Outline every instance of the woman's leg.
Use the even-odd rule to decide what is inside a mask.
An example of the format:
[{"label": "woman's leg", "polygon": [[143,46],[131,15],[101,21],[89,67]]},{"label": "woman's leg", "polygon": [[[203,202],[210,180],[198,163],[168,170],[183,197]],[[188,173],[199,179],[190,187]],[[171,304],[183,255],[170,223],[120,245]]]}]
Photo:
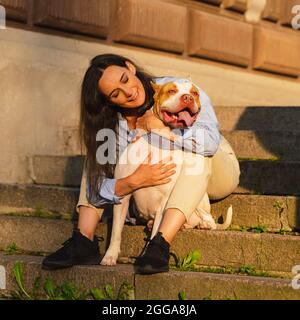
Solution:
[{"label": "woman's leg", "polygon": [[83,171],[79,200],[76,207],[76,210],[79,214],[78,228],[73,230],[72,236],[64,243],[62,248],[59,249],[45,258],[42,263],[42,269],[52,270],[68,267],[78,264],[100,264],[100,256],[98,243],[98,239],[94,235],[96,227],[103,213],[104,209],[94,207],[88,203],[86,195],[86,178],[85,171]]},{"label": "woman's leg", "polygon": [[240,172],[239,168],[239,164],[232,149],[227,141],[223,138],[215,156],[210,158],[197,155],[197,162],[203,170],[191,172],[190,167],[188,164],[193,154],[185,154],[185,159],[180,173],[166,205],[164,215],[161,224],[155,237],[151,240],[139,259],[136,262],[136,272],[143,274],[150,274],[169,271],[169,248],[171,243],[183,224],[190,218],[205,195],[210,189],[210,195],[215,198],[221,198],[230,194],[238,186]]},{"label": "woman's leg", "polygon": [[[221,199],[231,194],[239,184],[239,180],[240,172],[239,163],[232,148],[226,139],[223,136],[220,145],[215,155],[211,158],[206,158],[205,161],[211,161],[211,168],[205,167],[207,169],[200,175],[189,176],[185,175],[183,171],[177,180],[169,200],[166,206],[166,210],[159,230],[170,244],[183,224],[186,222],[203,197],[205,187],[207,187],[207,191],[210,199]],[[187,201],[191,202],[188,205]],[[202,162],[201,158],[198,159]]]},{"label": "woman's leg", "polygon": [[201,156],[190,153],[184,154],[184,161],[182,165],[181,170],[166,205],[161,224],[156,235],[152,238],[136,262],[136,273],[145,274],[150,274],[162,272],[167,272],[169,269],[169,249],[171,243],[182,226],[188,219],[196,209],[200,201],[206,193],[208,183],[211,172],[211,158]]},{"label": "woman's leg", "polygon": [[200,201],[206,193],[208,183],[211,173],[211,158],[201,156],[190,153],[185,155],[185,156],[182,168],[165,208],[163,219],[158,231],[162,233],[163,236],[168,243],[172,242],[175,236],[182,226],[196,209]]},{"label": "woman's leg", "polygon": [[212,200],[222,199],[229,195],[235,190],[239,183],[240,170],[239,163],[233,150],[227,140],[223,136],[216,154],[212,158],[212,168],[207,190],[209,198]]},{"label": "woman's leg", "polygon": [[79,216],[78,224],[78,228],[83,235],[92,240],[94,239],[94,234],[97,226],[102,216],[104,209],[102,208],[97,208],[90,204],[87,199],[86,192],[86,172],[84,169],[82,176],[80,191],[79,200],[76,206],[76,211],[78,212]]},{"label": "woman's leg", "polygon": [[[187,221],[198,205],[207,190],[210,199],[221,199],[231,194],[238,185],[239,181],[240,171],[239,164],[234,152],[227,140],[223,136],[219,148],[214,156],[210,158],[198,156],[198,160],[201,165],[202,162],[203,171],[192,175],[187,175],[185,171],[189,168],[185,163],[173,189],[166,207],[163,219],[159,230],[170,244],[183,224]],[[190,154],[187,159],[190,160],[191,156]]]},{"label": "woman's leg", "polygon": [[159,228],[159,230],[163,235],[166,241],[170,244],[176,236],[177,232],[181,229],[182,225],[186,222],[186,218],[183,212],[178,209],[174,208],[170,208],[165,211],[162,222]]},{"label": "woman's leg", "polygon": [[78,228],[82,234],[92,241],[94,238],[95,231],[98,224],[101,218],[103,210],[103,208],[100,214],[95,209],[88,206],[82,205],[80,205],[79,209],[79,213]]}]

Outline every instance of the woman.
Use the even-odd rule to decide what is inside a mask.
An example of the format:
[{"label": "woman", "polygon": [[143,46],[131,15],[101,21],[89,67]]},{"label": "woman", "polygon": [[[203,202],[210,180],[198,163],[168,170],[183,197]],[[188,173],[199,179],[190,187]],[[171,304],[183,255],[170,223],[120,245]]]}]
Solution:
[{"label": "woman", "polygon": [[[114,164],[107,163],[99,165],[96,160],[96,152],[101,143],[96,141],[96,136],[98,131],[106,128],[115,131],[117,135],[117,156],[122,146],[131,141],[134,136],[134,129],[138,127],[147,130],[165,128],[164,124],[147,110],[153,105],[153,99],[154,91],[150,82],[165,83],[169,78],[155,78],[143,71],[130,60],[124,57],[112,54],[105,54],[94,57],[83,79],[81,97],[81,120],[80,125],[83,141],[86,148],[86,159],[82,179],[77,211],[79,213],[78,228],[73,231],[72,237],[65,242],[63,247],[44,259],[42,267],[49,270],[72,266],[78,264],[100,264],[100,258],[98,243],[98,239],[94,234],[96,227],[102,216],[106,204],[119,204],[122,197],[138,189],[168,183],[174,172],[175,164],[165,160],[155,165],[148,163],[140,165],[133,174],[123,179],[114,179]],[[163,219],[157,234],[148,244],[136,262],[136,272],[141,273],[154,273],[168,271],[169,255],[169,248],[171,243],[178,231],[194,211],[206,191],[212,199],[219,199],[231,194],[238,184],[240,172],[238,162],[229,144],[219,133],[217,120],[208,97],[201,91],[200,99],[202,107],[200,115],[193,127],[200,130],[203,138],[199,141],[195,140],[192,128],[183,134],[184,148],[191,152],[197,143],[200,148],[196,148],[203,157],[204,166],[203,175],[200,180],[192,176],[180,175],[176,183],[166,207]],[[129,128],[129,135],[118,133]],[[190,191],[187,186],[200,186]],[[141,117],[146,111],[146,116]]]}]

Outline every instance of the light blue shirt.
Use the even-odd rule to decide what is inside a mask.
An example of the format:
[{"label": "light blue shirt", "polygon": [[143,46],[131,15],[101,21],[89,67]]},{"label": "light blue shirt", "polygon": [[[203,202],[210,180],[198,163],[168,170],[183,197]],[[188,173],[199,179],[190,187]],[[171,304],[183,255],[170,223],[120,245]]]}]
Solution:
[{"label": "light blue shirt", "polygon": [[[221,138],[219,131],[219,124],[209,97],[205,93],[199,86],[195,85],[198,89],[200,93],[201,110],[196,120],[192,126],[184,130],[184,132],[180,134],[176,131],[177,138],[174,144],[174,148],[182,149],[183,145],[185,151],[198,153],[204,156],[213,156],[217,151]],[[96,199],[91,198],[89,194],[89,187],[87,183],[87,194],[90,203],[97,207],[101,207],[107,204],[119,204],[122,197],[115,196],[115,189],[116,179],[104,178],[101,184],[99,195]],[[119,127],[117,131],[118,135],[117,140],[117,149],[121,154],[125,147],[130,143],[137,132],[137,130],[128,131],[127,121],[119,113]],[[154,78],[153,81],[158,84],[163,84],[172,81],[184,82],[189,80],[183,78],[169,77],[162,77],[158,78]]]}]

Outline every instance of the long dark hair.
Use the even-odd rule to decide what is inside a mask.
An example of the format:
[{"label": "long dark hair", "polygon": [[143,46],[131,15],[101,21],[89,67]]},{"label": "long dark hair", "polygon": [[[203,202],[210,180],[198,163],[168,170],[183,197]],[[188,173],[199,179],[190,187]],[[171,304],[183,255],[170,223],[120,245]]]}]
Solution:
[{"label": "long dark hair", "polygon": [[112,104],[99,89],[98,83],[105,69],[111,65],[115,65],[127,68],[126,61],[128,61],[134,65],[136,69],[136,75],[140,80],[144,86],[146,98],[144,103],[138,110],[141,116],[148,108],[152,106],[154,91],[150,83],[153,76],[146,72],[129,59],[119,55],[113,54],[103,54],[95,57],[90,61],[90,65],[86,72],[82,83],[81,94],[80,134],[81,150],[84,144],[86,151],[85,167],[86,165],[87,181],[92,197],[96,197],[99,193],[99,182],[102,177],[113,178],[114,174],[115,165],[108,163],[101,165],[97,163],[96,156],[97,149],[103,142],[96,141],[97,132],[102,129],[111,129],[116,132],[116,128],[118,123],[118,112],[122,112],[122,108],[117,105]]}]

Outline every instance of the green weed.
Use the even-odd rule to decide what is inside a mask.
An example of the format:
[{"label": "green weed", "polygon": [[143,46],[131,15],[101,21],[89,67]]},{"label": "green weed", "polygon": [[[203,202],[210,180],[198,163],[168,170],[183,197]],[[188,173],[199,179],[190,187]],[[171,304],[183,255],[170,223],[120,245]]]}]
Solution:
[{"label": "green weed", "polygon": [[239,273],[244,274],[251,276],[269,277],[271,276],[266,272],[260,271],[256,271],[255,267],[251,265],[243,265],[245,266],[241,266],[238,271]]},{"label": "green weed", "polygon": [[106,285],[103,290],[96,288],[91,289],[91,293],[94,299],[97,300],[133,300],[134,298],[134,286],[131,285],[126,282],[124,282],[121,286],[117,295],[114,294],[113,289],[111,285]]},{"label": "green weed", "polygon": [[89,291],[82,291],[76,287],[76,286],[71,283],[66,281],[60,285],[56,286],[53,283],[52,279],[48,278],[47,278],[44,285],[44,290],[47,296],[48,301],[49,300],[86,300],[89,295]]},{"label": "green weed", "polygon": [[13,269],[13,273],[17,284],[19,289],[13,292],[12,294],[13,298],[23,300],[32,300],[34,299],[26,290],[24,286],[23,273],[23,268],[21,263],[19,262],[18,262],[14,265]]},{"label": "green weed", "polygon": [[196,269],[197,268],[196,266],[197,262],[201,259],[201,253],[197,250],[193,250],[195,251],[190,251],[185,257],[181,258],[177,255],[175,254],[171,254],[174,256],[175,262],[175,268],[184,271],[192,271]]},{"label": "green weed", "polygon": [[180,292],[179,292],[178,296],[179,300],[188,300],[187,297],[186,292],[182,291]]},{"label": "green weed", "polygon": [[12,298],[20,300],[38,300],[40,295],[40,289],[42,288],[46,294],[47,300],[86,300],[90,298],[97,300],[134,300],[134,287],[126,282],[121,285],[119,290],[117,294],[114,294],[113,289],[111,285],[106,285],[103,290],[96,288],[90,290],[86,290],[77,287],[73,284],[67,281],[64,282],[60,285],[54,285],[53,281],[50,277],[46,279],[42,286],[41,276],[39,276],[35,279],[32,292],[30,293],[26,290],[24,284],[23,271],[23,267],[21,263],[17,261],[13,268],[13,274],[18,287],[18,290],[12,292]]},{"label": "green weed", "polygon": [[4,254],[7,255],[19,254],[23,252],[22,249],[21,249],[17,246],[15,242],[13,242],[4,249]]},{"label": "green weed", "polygon": [[268,232],[268,228],[264,226],[250,226],[252,227],[245,226],[237,227],[239,226],[234,226],[229,229],[229,230],[234,231],[246,232],[263,233]]}]

